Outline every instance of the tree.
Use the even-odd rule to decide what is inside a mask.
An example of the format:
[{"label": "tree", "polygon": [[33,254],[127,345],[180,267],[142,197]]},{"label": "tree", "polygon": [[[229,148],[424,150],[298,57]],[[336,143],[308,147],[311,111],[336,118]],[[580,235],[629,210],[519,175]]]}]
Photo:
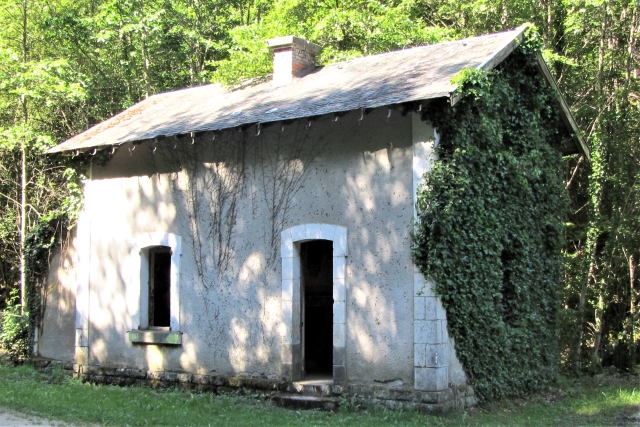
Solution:
[{"label": "tree", "polygon": [[[39,218],[59,206],[62,200],[56,188],[61,179],[64,167],[48,160],[43,154],[45,149],[53,144],[56,132],[56,126],[52,118],[64,108],[64,104],[74,103],[82,99],[85,92],[65,60],[41,59],[40,46],[33,42],[38,27],[31,23],[31,17],[42,12],[46,5],[28,0],[5,4],[1,18],[4,30],[1,37],[0,54],[0,156],[3,166],[0,170],[1,200],[7,214],[3,221],[3,240],[3,279],[12,280],[12,260],[18,259],[21,296],[21,304],[24,310],[26,291],[26,270],[24,250],[27,233]],[[18,229],[12,229],[7,222],[13,220]],[[20,16],[19,25],[14,22],[14,16]]]},{"label": "tree", "polygon": [[270,38],[288,35],[294,35],[316,43],[324,48],[317,61],[322,64],[344,60],[355,57],[439,42],[446,39],[452,35],[452,31],[442,28],[428,26],[419,21],[417,23],[407,2],[387,2],[376,0],[357,0],[342,2],[299,0],[283,0],[275,3],[262,18],[248,24],[239,26],[230,31],[231,43],[228,58],[210,63],[216,69],[212,76],[213,80],[231,87],[251,78],[263,77],[271,73],[271,57],[265,41]]}]

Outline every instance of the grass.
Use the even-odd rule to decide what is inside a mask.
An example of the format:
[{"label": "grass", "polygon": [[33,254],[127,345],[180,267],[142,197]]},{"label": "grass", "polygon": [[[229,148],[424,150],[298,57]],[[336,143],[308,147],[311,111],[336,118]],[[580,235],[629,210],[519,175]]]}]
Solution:
[{"label": "grass", "polygon": [[125,426],[153,425],[194,426],[394,426],[591,426],[635,425],[630,417],[640,411],[640,392],[636,390],[639,377],[614,375],[569,379],[561,377],[556,385],[545,391],[524,399],[511,399],[486,405],[464,412],[454,412],[439,416],[423,414],[410,411],[393,411],[378,409],[364,411],[342,410],[337,413],[324,413],[309,411],[296,412],[272,407],[265,396],[254,395],[248,396],[201,394],[178,391],[163,391],[142,387],[123,388],[112,386],[86,384],[73,380],[56,370],[45,373],[39,372],[28,366],[14,367],[0,366],[0,407],[70,423]]}]

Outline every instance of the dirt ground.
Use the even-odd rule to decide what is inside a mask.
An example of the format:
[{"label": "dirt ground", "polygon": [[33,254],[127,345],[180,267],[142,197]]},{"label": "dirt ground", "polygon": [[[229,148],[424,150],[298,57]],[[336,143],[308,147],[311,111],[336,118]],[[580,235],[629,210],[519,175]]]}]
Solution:
[{"label": "dirt ground", "polygon": [[35,427],[74,427],[73,425],[62,422],[61,421],[51,420],[39,417],[16,412],[2,408],[0,408],[0,427],[20,427],[24,426]]}]

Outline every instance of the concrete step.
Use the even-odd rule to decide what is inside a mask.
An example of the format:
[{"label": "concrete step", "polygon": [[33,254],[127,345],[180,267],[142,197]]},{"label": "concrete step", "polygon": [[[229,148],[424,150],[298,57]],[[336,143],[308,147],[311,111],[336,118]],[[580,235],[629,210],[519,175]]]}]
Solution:
[{"label": "concrete step", "polygon": [[291,409],[306,410],[316,409],[323,411],[337,411],[339,404],[339,398],[333,397],[328,397],[310,396],[297,394],[279,393],[272,394],[271,401],[272,405]]}]

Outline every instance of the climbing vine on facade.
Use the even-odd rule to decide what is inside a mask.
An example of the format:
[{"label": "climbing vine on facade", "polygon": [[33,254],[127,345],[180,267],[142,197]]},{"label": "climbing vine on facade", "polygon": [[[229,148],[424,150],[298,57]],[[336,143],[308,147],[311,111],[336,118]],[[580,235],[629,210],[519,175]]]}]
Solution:
[{"label": "climbing vine on facade", "polygon": [[[144,157],[154,186],[162,187],[165,179],[171,192],[171,204],[176,207],[176,216],[179,233],[184,239],[184,248],[190,252],[196,274],[189,280],[204,308],[192,314],[200,327],[210,332],[205,337],[206,343],[219,359],[229,359],[227,349],[220,344],[231,338],[227,324],[238,321],[237,316],[230,318],[223,308],[233,304],[239,294],[237,284],[248,269],[233,260],[237,251],[247,251],[247,246],[239,246],[238,233],[246,232],[244,213],[263,224],[252,232],[255,240],[264,242],[267,248],[262,259],[258,258],[254,267],[259,273],[255,279],[267,286],[274,281],[280,257],[280,234],[287,226],[296,195],[308,178],[309,167],[322,151],[335,128],[323,132],[322,127],[311,126],[310,122],[265,123],[255,128],[247,127],[181,136],[177,138],[159,138],[148,145],[150,152]],[[244,294],[243,298],[259,311],[262,322],[246,322],[246,329],[258,336],[267,336],[262,329],[267,321],[266,303],[253,294]],[[271,336],[265,346],[271,348],[276,346]]]},{"label": "climbing vine on facade", "polygon": [[539,48],[536,35],[529,35],[523,45],[496,69],[488,73],[478,70],[464,70],[458,77],[461,99],[453,107],[429,108],[422,117],[432,121],[440,136],[438,148],[439,160],[426,175],[426,183],[418,192],[418,211],[413,250],[417,265],[426,276],[435,279],[436,289],[447,311],[449,332],[455,339],[456,353],[478,395],[485,400],[522,394],[542,388],[554,379],[558,365],[557,320],[562,263],[563,219],[566,203],[561,177],[561,143],[571,136],[563,132],[554,102],[555,94],[536,68],[535,55]]}]

